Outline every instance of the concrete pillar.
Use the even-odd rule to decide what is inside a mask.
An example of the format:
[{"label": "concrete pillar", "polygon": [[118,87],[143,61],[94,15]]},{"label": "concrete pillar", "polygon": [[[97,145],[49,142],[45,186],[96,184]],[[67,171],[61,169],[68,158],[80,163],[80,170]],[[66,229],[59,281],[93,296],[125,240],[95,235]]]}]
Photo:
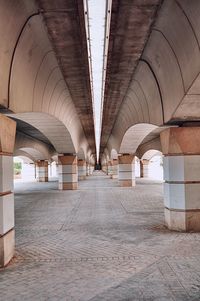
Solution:
[{"label": "concrete pillar", "polygon": [[106,163],[102,165],[102,171],[106,174],[108,175],[108,164]]},{"label": "concrete pillar", "polygon": [[200,127],[183,127],[181,128],[171,128],[164,131],[160,134],[162,149],[164,155],[164,159],[163,163],[164,167],[164,193],[165,215],[165,221],[168,228],[172,230],[185,231],[200,231]]},{"label": "concrete pillar", "polygon": [[77,156],[73,155],[64,155],[58,157],[59,167],[59,189],[62,190],[76,190],[78,186],[78,179],[77,160]]},{"label": "concrete pillar", "polygon": [[107,166],[108,165],[104,164],[102,166],[102,171],[107,174]]},{"label": "concrete pillar", "polygon": [[48,182],[48,161],[42,160],[36,162],[36,180],[39,182]]},{"label": "concrete pillar", "polygon": [[59,179],[59,165],[60,164],[56,163],[56,175]]},{"label": "concrete pillar", "polygon": [[15,237],[14,228],[14,206],[13,183],[13,152],[15,140],[16,127],[16,123],[12,120],[0,114],[0,267],[7,265],[12,258],[14,254]]},{"label": "concrete pillar", "polygon": [[84,160],[80,160],[82,159],[78,160],[78,180],[85,180],[86,178],[86,161]]},{"label": "concrete pillar", "polygon": [[112,178],[112,174],[113,170],[112,172],[112,166],[113,162],[111,161],[112,160],[108,161],[108,173],[107,173],[109,177],[110,175],[110,178]]},{"label": "concrete pillar", "polygon": [[91,163],[90,166],[90,172],[89,170],[90,174],[91,175],[92,175],[94,170],[94,167]]},{"label": "concrete pillar", "polygon": [[120,186],[125,187],[130,187],[135,186],[135,161],[134,163],[135,156],[133,155],[128,154],[124,154],[118,157],[119,161],[119,182]]},{"label": "concrete pillar", "polygon": [[107,161],[106,166],[106,167],[105,171],[108,176],[109,169],[109,166]]},{"label": "concrete pillar", "polygon": [[119,164],[118,159],[113,159],[112,166],[112,176],[111,174],[112,179],[114,179],[118,178],[119,170]]},{"label": "concrete pillar", "polygon": [[90,174],[90,165],[87,161],[86,163],[86,176],[89,176]]},{"label": "concrete pillar", "polygon": [[108,174],[108,164],[106,161],[106,163],[102,165],[102,170],[107,176]]},{"label": "concrete pillar", "polygon": [[140,177],[143,178],[148,178],[149,176],[149,165],[150,161],[145,159],[141,160],[140,161]]}]

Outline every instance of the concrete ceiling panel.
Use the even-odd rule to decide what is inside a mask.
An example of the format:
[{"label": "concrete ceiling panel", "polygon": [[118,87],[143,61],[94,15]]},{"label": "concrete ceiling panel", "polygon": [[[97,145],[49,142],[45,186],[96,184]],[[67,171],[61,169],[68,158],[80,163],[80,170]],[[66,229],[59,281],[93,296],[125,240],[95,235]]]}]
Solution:
[{"label": "concrete ceiling panel", "polygon": [[161,94],[163,106],[164,114],[164,123],[170,120],[175,109],[184,95],[184,89],[181,72],[174,53],[166,40],[161,33],[157,31],[153,31],[150,37],[146,48],[143,54],[142,59],[147,62],[155,76],[157,80]]},{"label": "concrete ceiling panel", "polygon": [[196,36],[197,41],[200,46],[200,29],[199,31],[200,25],[200,17],[199,19],[200,13],[200,4],[199,0],[176,0],[176,2],[182,10],[183,12],[187,17],[195,36]]},{"label": "concrete ceiling panel", "polygon": [[37,12],[37,9],[33,1],[13,0],[1,0],[0,5],[0,35],[1,39],[0,48],[0,67],[1,65],[0,72],[0,105],[1,105],[7,108],[9,99],[8,91],[10,72],[12,61],[13,54],[20,32],[29,16]]},{"label": "concrete ceiling panel", "polygon": [[[144,123],[150,123],[160,125],[163,123],[162,101],[160,95],[158,86],[154,76],[151,70],[148,65],[144,62],[140,61],[137,68],[134,79],[139,83],[142,90],[144,94],[146,102],[145,105],[143,103],[143,108],[144,112],[146,109],[146,116],[148,111],[149,118],[147,120],[143,120]],[[143,121],[138,121],[141,122]]]},{"label": "concrete ceiling panel", "polygon": [[175,0],[169,0],[164,2],[158,18],[153,30],[159,30],[163,35],[163,36],[169,44],[173,51],[179,66],[182,77],[184,84],[184,88],[186,93],[194,79],[198,75],[200,68],[200,51],[197,39],[186,14],[182,10]]},{"label": "concrete ceiling panel", "polygon": [[135,114],[133,114],[135,120],[138,120],[134,123],[140,122],[138,121],[142,122],[144,121],[144,109],[142,105],[142,103],[140,99],[133,88],[131,87],[130,87],[127,93],[126,97],[126,101],[123,103],[125,104],[125,103],[129,104],[130,110],[132,112],[136,111],[135,112]]},{"label": "concrete ceiling panel", "polygon": [[191,95],[186,95],[181,102],[177,109],[174,113],[173,118],[175,120],[199,120],[200,118],[200,95],[198,94],[193,94]]}]

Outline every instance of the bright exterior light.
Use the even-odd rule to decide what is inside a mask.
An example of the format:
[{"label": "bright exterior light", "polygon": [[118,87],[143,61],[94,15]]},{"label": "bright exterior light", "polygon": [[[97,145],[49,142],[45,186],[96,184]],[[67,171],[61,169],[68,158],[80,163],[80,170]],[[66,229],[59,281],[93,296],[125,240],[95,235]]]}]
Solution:
[{"label": "bright exterior light", "polygon": [[89,25],[89,33],[90,41],[89,46],[90,46],[92,66],[91,67],[92,72],[91,76],[93,93],[93,107],[95,128],[95,132],[97,152],[97,160],[98,162],[100,140],[101,126],[101,119],[102,97],[102,87],[103,65],[104,44],[105,24],[106,0],[89,0],[86,4],[88,9]]}]

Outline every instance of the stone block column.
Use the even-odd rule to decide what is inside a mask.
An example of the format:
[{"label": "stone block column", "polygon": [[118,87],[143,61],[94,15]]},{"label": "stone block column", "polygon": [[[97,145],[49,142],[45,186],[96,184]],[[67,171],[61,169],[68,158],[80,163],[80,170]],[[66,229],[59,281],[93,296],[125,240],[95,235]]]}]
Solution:
[{"label": "stone block column", "polygon": [[143,178],[148,178],[149,176],[149,165],[150,161],[145,159],[141,160],[140,161],[140,177]]},{"label": "stone block column", "polygon": [[107,166],[108,165],[104,164],[102,166],[102,171],[107,174]]},{"label": "stone block column", "polygon": [[82,159],[78,160],[78,180],[85,180],[86,178],[86,161],[84,160],[80,160]]},{"label": "stone block column", "polygon": [[135,186],[135,156],[133,155],[128,154],[124,154],[118,157],[119,161],[119,182],[120,186],[125,187],[130,187]]},{"label": "stone block column", "polygon": [[86,176],[89,176],[90,174],[90,165],[87,161],[86,163]]},{"label": "stone block column", "polygon": [[102,165],[102,170],[107,176],[108,174],[108,164],[106,161],[106,163]]},{"label": "stone block column", "polygon": [[42,160],[36,162],[36,180],[39,182],[48,182],[48,161]]},{"label": "stone block column", "polygon": [[94,167],[91,163],[90,165],[90,175],[92,175],[94,170]]},{"label": "stone block column", "polygon": [[107,176],[109,171],[109,166],[107,161],[106,166],[105,172]]},{"label": "stone block column", "polygon": [[165,216],[165,221],[168,228],[172,230],[183,231],[200,231],[200,127],[183,127],[181,128],[171,128],[164,131],[160,134],[162,149],[164,155],[164,159],[163,163],[164,167],[164,194]]},{"label": "stone block column", "polygon": [[112,179],[117,179],[118,178],[119,168],[119,164],[118,159],[113,159],[112,170],[112,176],[111,174]]},{"label": "stone block column", "polygon": [[15,239],[14,224],[14,206],[13,183],[13,154],[15,139],[16,127],[16,123],[12,120],[0,114],[0,267],[7,265],[12,258],[14,254]]},{"label": "stone block column", "polygon": [[77,160],[77,156],[73,155],[64,155],[58,157],[59,167],[59,189],[62,190],[73,190],[77,189],[78,185],[78,179]]},{"label": "stone block column", "polygon": [[112,166],[113,168],[113,163],[110,159],[110,161],[108,161],[108,174],[107,172],[108,176],[110,176],[111,179],[112,177],[112,172],[113,174]]}]

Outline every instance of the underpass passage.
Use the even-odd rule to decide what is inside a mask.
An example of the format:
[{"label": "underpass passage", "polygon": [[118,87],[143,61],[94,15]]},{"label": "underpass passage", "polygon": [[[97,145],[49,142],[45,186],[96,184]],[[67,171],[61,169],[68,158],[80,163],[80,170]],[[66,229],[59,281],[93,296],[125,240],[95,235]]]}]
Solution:
[{"label": "underpass passage", "polygon": [[92,176],[88,176],[85,181],[81,181],[77,191],[58,191],[56,182],[15,183],[16,252],[15,257],[7,267],[1,270],[0,281],[1,300],[88,300],[149,300],[182,300],[198,300],[200,293],[199,287],[200,267],[199,258],[200,234],[196,233],[189,234],[169,231],[164,225],[163,187],[161,181],[154,181],[146,179],[136,179],[136,187],[119,187],[117,179],[113,179],[97,170]]}]

